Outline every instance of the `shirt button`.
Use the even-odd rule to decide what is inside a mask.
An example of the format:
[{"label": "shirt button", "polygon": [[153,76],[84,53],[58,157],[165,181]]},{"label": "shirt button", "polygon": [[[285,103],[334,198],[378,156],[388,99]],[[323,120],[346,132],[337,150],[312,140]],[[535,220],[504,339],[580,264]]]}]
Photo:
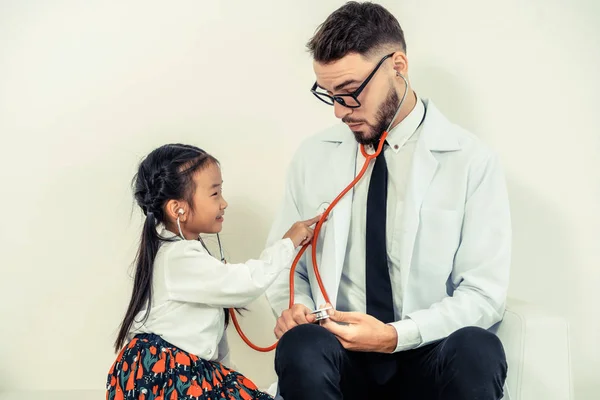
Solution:
[{"label": "shirt button", "polygon": [[400,147],[397,145],[398,144],[394,145],[394,149],[396,150]]}]

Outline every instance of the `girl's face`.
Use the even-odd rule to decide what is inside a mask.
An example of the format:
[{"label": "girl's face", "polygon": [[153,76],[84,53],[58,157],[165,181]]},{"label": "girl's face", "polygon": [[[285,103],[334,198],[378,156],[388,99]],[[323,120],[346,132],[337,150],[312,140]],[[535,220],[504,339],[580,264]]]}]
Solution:
[{"label": "girl's face", "polygon": [[222,229],[224,211],[228,204],[222,196],[222,184],[223,182],[220,167],[215,163],[210,163],[209,165],[196,172],[193,177],[196,189],[193,196],[192,205],[193,210],[186,206],[185,213],[181,218],[181,228],[186,239],[196,239],[200,233],[219,233]]}]

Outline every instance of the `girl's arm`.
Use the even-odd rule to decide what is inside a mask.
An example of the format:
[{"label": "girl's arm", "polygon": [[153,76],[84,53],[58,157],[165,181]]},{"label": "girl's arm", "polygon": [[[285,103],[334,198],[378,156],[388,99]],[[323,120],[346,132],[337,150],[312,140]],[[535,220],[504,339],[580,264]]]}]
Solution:
[{"label": "girl's arm", "polygon": [[260,296],[275,279],[282,270],[290,267],[295,254],[293,241],[289,239],[282,239],[263,251],[259,259],[237,264],[225,264],[209,255],[200,242],[192,241],[183,241],[174,243],[166,256],[165,272],[165,281],[170,298],[176,301],[200,303],[227,308],[241,307],[245,306]]}]

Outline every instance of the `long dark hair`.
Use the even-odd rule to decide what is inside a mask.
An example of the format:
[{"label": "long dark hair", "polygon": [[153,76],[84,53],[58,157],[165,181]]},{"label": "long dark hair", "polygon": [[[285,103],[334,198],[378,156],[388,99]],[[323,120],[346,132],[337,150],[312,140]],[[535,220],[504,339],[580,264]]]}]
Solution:
[{"label": "long dark hair", "polygon": [[[166,222],[164,207],[167,202],[172,199],[181,199],[186,200],[192,209],[193,205],[192,199],[195,189],[193,178],[194,173],[212,164],[219,164],[215,158],[201,149],[193,146],[180,144],[168,144],[154,150],[141,161],[137,172],[132,181],[132,185],[135,201],[146,217],[142,231],[140,245],[135,260],[135,274],[131,299],[115,342],[115,349],[117,353],[123,345],[136,316],[144,306],[148,306],[142,322],[145,322],[148,317],[152,300],[153,265],[161,243],[165,241],[176,240],[164,238],[159,235],[156,228],[158,224]],[[226,310],[226,320],[228,321],[228,310]]]}]

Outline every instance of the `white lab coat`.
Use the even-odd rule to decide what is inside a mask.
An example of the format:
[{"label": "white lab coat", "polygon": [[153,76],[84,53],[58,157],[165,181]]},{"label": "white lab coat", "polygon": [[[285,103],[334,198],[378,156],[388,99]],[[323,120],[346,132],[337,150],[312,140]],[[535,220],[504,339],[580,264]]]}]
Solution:
[{"label": "white lab coat", "polygon": [[[508,287],[511,246],[511,230],[509,206],[504,177],[497,158],[478,138],[446,119],[431,101],[425,100],[426,112],[421,134],[416,146],[408,181],[402,216],[402,243],[400,247],[401,281],[391,283],[400,289],[403,296],[401,318],[410,318],[418,325],[423,345],[438,340],[465,326],[476,326],[486,329],[502,319]],[[269,235],[269,245],[279,239],[295,221],[308,219],[323,211],[323,205],[331,202],[355,176],[358,145],[346,125],[340,124],[306,140],[293,157],[287,176],[283,204]],[[326,290],[335,308],[348,239],[352,197],[351,191],[338,204],[325,224],[318,242],[318,266]],[[309,248],[296,269],[295,302],[314,308],[325,303],[314,276]],[[267,291],[267,297],[276,315],[288,307],[289,285],[289,270],[284,270]]]}]

